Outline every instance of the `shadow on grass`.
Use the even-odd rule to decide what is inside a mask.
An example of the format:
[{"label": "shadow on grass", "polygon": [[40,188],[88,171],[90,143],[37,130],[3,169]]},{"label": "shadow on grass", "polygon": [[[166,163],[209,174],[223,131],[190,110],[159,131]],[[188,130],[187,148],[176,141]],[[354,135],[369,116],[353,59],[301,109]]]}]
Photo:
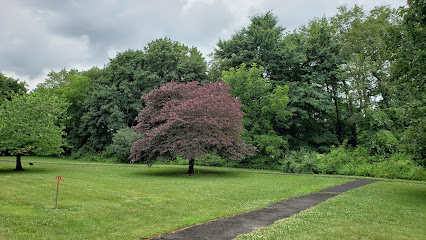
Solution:
[{"label": "shadow on grass", "polygon": [[25,171],[14,171],[15,167],[15,166],[12,167],[0,168],[0,176],[3,175],[10,175],[14,174],[18,175],[19,174],[24,175],[45,173],[49,173],[54,171],[55,170],[38,167],[31,167],[25,168],[24,167]]},{"label": "shadow on grass", "polygon": [[134,173],[135,175],[140,176],[166,177],[177,178],[175,177],[186,178],[228,178],[235,177],[239,174],[238,173],[230,172],[220,172],[201,169],[197,170],[197,169],[194,170],[196,174],[190,174],[192,175],[187,174],[188,169],[182,168],[172,168],[168,169],[160,168],[147,168],[142,171],[138,171]]}]

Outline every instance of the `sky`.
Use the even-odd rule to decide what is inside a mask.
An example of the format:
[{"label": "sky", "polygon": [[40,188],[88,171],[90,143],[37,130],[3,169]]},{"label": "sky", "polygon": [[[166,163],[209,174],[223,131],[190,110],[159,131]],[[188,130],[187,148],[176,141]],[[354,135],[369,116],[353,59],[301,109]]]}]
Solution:
[{"label": "sky", "polygon": [[39,83],[43,82],[48,72],[74,68],[80,70],[87,70],[94,66],[102,68],[118,53],[128,49],[141,50],[151,41],[165,37],[189,46],[197,47],[205,57],[213,51],[219,39],[228,40],[237,31],[250,24],[250,16],[264,13],[270,10],[279,18],[279,25],[285,27],[288,32],[306,24],[315,17],[331,17],[337,13],[337,7],[345,4],[352,8],[356,3],[368,11],[378,5],[389,5],[394,8],[406,5],[406,0],[89,0],[0,0],[0,72],[7,76],[26,82],[31,90]]}]

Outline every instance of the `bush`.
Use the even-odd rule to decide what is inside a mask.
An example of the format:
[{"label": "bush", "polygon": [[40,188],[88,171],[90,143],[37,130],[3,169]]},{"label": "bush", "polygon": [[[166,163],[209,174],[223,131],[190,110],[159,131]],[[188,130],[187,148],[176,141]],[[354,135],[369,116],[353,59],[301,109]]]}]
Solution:
[{"label": "bush", "polygon": [[319,173],[330,174],[336,174],[339,168],[348,161],[349,157],[346,148],[345,150],[346,144],[345,142],[344,144],[343,144],[337,148],[332,148],[332,149],[329,154],[322,155],[322,156],[318,158],[317,164],[317,170]]},{"label": "bush", "polygon": [[283,167],[283,171],[289,173],[317,173],[317,158],[318,154],[314,152],[312,152],[303,148],[299,149],[301,150],[295,151],[290,151],[284,159],[282,163]]},{"label": "bush", "polygon": [[222,167],[226,166],[226,162],[228,162],[219,156],[214,154],[208,154],[206,157],[199,159],[196,160],[196,164],[202,166],[211,166]]},{"label": "bush", "polygon": [[259,154],[265,156],[272,158],[280,159],[284,157],[284,150],[286,150],[288,146],[288,142],[281,137],[276,135],[271,134],[269,135],[263,134],[265,135],[255,135],[253,141],[254,145],[258,148]]},{"label": "bush", "polygon": [[337,148],[333,148],[329,154],[321,155],[309,152],[303,149],[296,151],[291,151],[283,161],[283,171],[295,173],[314,173],[335,174],[355,176],[379,177],[388,178],[394,178],[412,180],[426,180],[426,173],[424,167],[416,165],[411,156],[406,154],[396,153],[389,156],[388,153],[370,155],[369,149],[362,146],[354,148],[347,147],[345,143]]},{"label": "bush", "polygon": [[240,161],[234,161],[230,160],[226,162],[226,167],[243,168],[255,169],[274,170],[282,170],[282,167],[281,160],[276,158],[272,158],[265,156],[256,156],[258,157],[247,158]]},{"label": "bush", "polygon": [[366,144],[372,154],[389,155],[390,155],[396,152],[398,147],[398,141],[397,139],[391,131],[385,130],[378,130],[374,135],[370,137]]},{"label": "bush", "polygon": [[117,159],[113,157],[104,156],[106,155],[104,154],[94,153],[90,153],[82,151],[79,151],[70,156],[74,159],[78,159],[86,161],[97,162],[106,162],[110,163],[117,162]]},{"label": "bush", "polygon": [[127,127],[119,130],[113,135],[112,141],[113,141],[106,149],[104,153],[105,156],[110,157],[114,157],[120,162],[126,162],[126,163],[130,162],[129,155],[130,157],[130,148],[134,142],[138,140],[140,137],[140,135],[133,132],[133,130]]},{"label": "bush", "polygon": [[411,156],[404,154],[395,154],[388,159],[388,161],[381,162],[375,164],[374,168],[375,170],[374,175],[378,177],[389,178],[393,178],[413,180],[422,180],[422,181],[426,180],[426,174],[425,169],[421,166],[416,166],[411,160]]}]

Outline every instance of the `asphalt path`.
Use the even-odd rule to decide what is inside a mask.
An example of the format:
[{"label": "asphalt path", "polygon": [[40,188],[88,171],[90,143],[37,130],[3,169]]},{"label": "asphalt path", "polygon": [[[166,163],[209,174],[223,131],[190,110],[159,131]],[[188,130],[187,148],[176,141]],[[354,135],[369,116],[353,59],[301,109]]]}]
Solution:
[{"label": "asphalt path", "polygon": [[149,239],[153,240],[177,239],[194,240],[223,240],[232,239],[242,234],[248,233],[272,224],[277,221],[291,216],[325,201],[342,193],[362,186],[376,182],[375,180],[363,179],[357,179],[357,180],[333,187],[325,189],[321,191],[306,195],[301,196],[276,203],[264,208],[250,212],[234,216],[216,220],[202,224],[197,225],[169,234]]}]

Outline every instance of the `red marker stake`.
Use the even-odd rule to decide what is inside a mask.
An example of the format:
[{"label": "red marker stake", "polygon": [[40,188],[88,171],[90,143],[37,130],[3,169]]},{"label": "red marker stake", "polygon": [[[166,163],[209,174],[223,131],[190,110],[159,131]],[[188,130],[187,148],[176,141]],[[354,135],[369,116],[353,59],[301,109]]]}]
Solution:
[{"label": "red marker stake", "polygon": [[57,182],[57,189],[56,196],[55,209],[56,211],[57,207],[58,196],[59,188],[59,183],[62,179],[63,182],[64,178],[63,180],[61,176],[57,176],[56,178]]}]

